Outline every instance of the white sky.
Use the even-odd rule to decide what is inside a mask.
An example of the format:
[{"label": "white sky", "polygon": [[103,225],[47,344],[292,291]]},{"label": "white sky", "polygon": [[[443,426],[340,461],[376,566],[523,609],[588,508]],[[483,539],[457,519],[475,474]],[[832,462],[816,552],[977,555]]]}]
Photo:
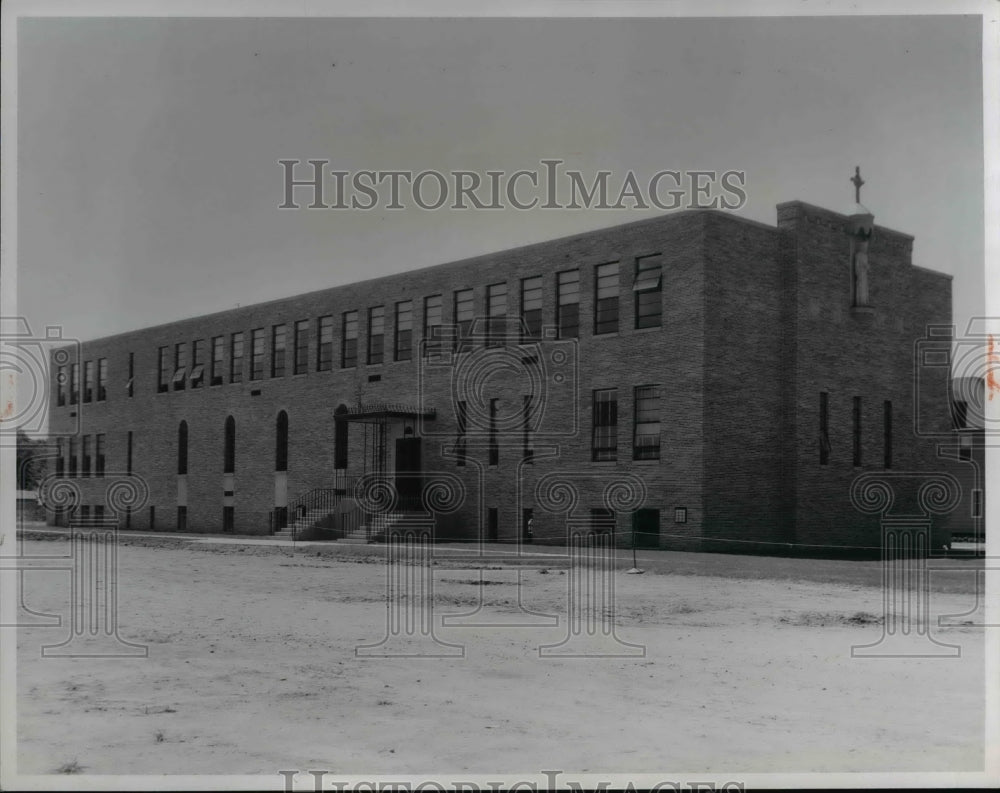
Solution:
[{"label": "white sky", "polygon": [[485,170],[535,168],[542,157],[557,157],[588,175],[602,168],[648,175],[662,169],[745,169],[749,202],[741,214],[773,225],[776,202],[799,199],[845,212],[854,200],[849,178],[858,163],[867,182],[861,196],[880,224],[915,235],[914,262],[953,274],[956,322],[983,312],[983,144],[980,18],[973,16],[764,19],[521,20],[290,19],[38,19],[21,21],[18,58],[18,310],[36,328],[60,324],[67,336],[85,339],[634,220],[651,213],[636,211],[282,211],[282,158],[326,158],[342,169]]}]

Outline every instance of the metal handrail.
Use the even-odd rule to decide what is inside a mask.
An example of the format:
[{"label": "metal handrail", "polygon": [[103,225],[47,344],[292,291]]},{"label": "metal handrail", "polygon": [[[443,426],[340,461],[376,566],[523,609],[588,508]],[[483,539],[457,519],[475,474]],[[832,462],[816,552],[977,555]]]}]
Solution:
[{"label": "metal handrail", "polygon": [[353,497],[357,477],[341,477],[337,476],[337,487],[328,488],[314,488],[296,498],[288,507],[287,521],[292,529],[293,542],[297,539],[299,521],[311,511],[320,511],[327,515],[331,513],[345,500]]},{"label": "metal handrail", "polygon": [[358,505],[346,511],[337,512],[338,507],[354,499],[354,490],[359,477],[337,477],[337,487],[315,488],[303,493],[290,503],[287,509],[286,523],[292,530],[292,539],[296,542],[300,529],[300,522],[311,512],[316,513],[316,519],[310,522],[309,528],[328,516],[334,515],[334,528],[342,537],[358,530],[363,524],[366,528],[365,536],[369,542],[386,531],[390,523],[390,515],[401,513],[412,513],[429,514],[420,496],[403,495],[397,497],[390,513],[368,512]]}]

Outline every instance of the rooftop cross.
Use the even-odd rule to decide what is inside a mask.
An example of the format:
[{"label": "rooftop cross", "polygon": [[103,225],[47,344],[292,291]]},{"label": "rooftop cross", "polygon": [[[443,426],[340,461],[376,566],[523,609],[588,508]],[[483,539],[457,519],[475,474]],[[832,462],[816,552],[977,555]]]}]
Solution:
[{"label": "rooftop cross", "polygon": [[861,186],[865,183],[860,174],[860,166],[856,166],[855,175],[850,180],[855,186],[855,197],[856,203],[860,204],[860,192]]}]

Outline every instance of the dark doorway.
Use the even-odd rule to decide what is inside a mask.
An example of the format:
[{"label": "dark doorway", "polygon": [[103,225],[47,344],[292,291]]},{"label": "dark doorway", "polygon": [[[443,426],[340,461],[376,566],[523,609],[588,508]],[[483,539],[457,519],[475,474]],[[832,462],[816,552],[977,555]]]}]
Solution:
[{"label": "dark doorway", "polygon": [[420,474],[421,470],[421,438],[404,437],[396,439],[396,488],[399,494],[402,508],[414,509],[418,507],[422,485]]},{"label": "dark doorway", "polygon": [[532,543],[534,535],[533,518],[533,509],[522,509],[522,541],[526,543]]},{"label": "dark doorway", "polygon": [[488,508],[487,540],[491,542],[498,542],[498,508]]},{"label": "dark doorway", "polygon": [[223,506],[223,532],[230,533],[234,533],[234,507],[230,506]]},{"label": "dark doorway", "polygon": [[633,541],[634,547],[643,548],[659,548],[660,520],[660,511],[656,509],[639,509],[633,513],[632,520]]}]

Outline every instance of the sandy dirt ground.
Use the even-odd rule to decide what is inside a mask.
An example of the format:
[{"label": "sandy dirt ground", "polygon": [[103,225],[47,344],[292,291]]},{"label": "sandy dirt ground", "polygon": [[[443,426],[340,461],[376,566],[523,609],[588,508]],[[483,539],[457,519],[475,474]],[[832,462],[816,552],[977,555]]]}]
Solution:
[{"label": "sandy dirt ground", "polygon": [[[24,602],[34,610],[64,615],[62,627],[32,627],[18,632],[18,773],[151,774],[274,774],[283,769],[326,769],[334,773],[413,774],[440,772],[640,772],[730,770],[736,772],[857,771],[978,771],[984,766],[984,653],[980,611],[932,632],[938,641],[959,646],[959,658],[851,658],[851,646],[878,642],[883,634],[883,591],[872,586],[712,576],[614,573],[614,637],[598,628],[597,639],[571,634],[584,657],[540,657],[539,646],[558,645],[570,636],[568,585],[572,577],[566,566],[484,569],[442,564],[432,567],[434,642],[420,634],[396,637],[381,648],[462,652],[460,657],[356,657],[358,645],[376,644],[388,634],[384,564],[319,557],[307,550],[120,546],[118,634],[149,649],[147,658],[42,658],[40,647],[61,642],[68,634],[69,574],[61,570],[25,574]],[[962,614],[976,607],[974,595],[933,594],[931,614]],[[24,554],[65,554],[69,543],[25,541]],[[733,570],[753,569],[753,557],[734,557]]]}]

